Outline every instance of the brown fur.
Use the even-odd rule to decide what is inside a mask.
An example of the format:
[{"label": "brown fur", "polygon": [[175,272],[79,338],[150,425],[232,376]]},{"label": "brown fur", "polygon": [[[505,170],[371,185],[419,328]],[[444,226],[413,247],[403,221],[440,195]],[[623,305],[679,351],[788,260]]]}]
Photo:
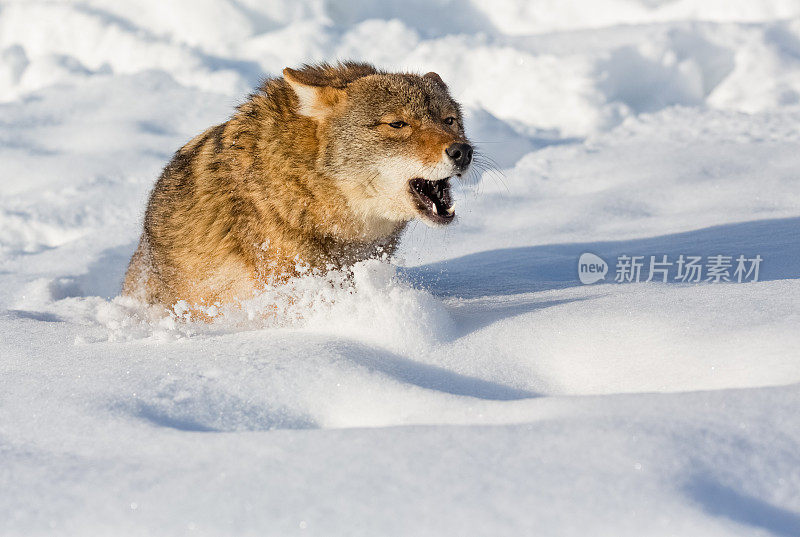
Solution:
[{"label": "brown fur", "polygon": [[[181,299],[193,304],[208,304],[246,299],[267,282],[293,275],[298,259],[314,268],[343,267],[382,252],[392,253],[407,222],[420,215],[406,187],[407,179],[428,174],[443,175],[444,150],[453,142],[466,141],[460,110],[437,75],[388,74],[360,62],[335,65],[306,66],[298,70],[286,69],[282,78],[268,79],[226,123],[209,128],[182,147],[163,171],[150,196],[141,238],[126,275],[122,292],[150,303],[172,304]],[[400,119],[410,125],[399,130],[387,124]],[[443,118],[456,117],[456,125],[445,125]]]}]

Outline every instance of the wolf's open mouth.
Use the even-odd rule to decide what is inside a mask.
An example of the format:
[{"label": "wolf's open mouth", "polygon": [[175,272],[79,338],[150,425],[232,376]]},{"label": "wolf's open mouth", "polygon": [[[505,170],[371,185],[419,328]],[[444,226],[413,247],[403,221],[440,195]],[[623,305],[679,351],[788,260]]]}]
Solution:
[{"label": "wolf's open mouth", "polygon": [[414,198],[421,213],[435,223],[448,224],[454,219],[455,213],[452,200],[450,194],[450,187],[449,178],[435,181],[431,181],[421,178],[414,178],[409,181],[410,190]]}]

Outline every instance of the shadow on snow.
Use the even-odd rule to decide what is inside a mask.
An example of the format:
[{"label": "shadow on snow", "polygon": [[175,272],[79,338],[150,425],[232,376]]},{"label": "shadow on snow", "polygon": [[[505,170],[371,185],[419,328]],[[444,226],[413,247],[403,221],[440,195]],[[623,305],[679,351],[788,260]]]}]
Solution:
[{"label": "shadow on snow", "polygon": [[800,218],[783,218],[714,226],[688,232],[641,239],[548,245],[490,250],[423,266],[400,269],[408,280],[427,289],[436,295],[469,298],[493,295],[508,295],[580,286],[577,270],[578,258],[582,253],[591,252],[603,258],[609,266],[609,272],[601,282],[613,282],[616,259],[621,254],[645,256],[641,279],[646,279],[650,254],[659,257],[666,254],[673,263],[679,255],[698,255],[704,257],[721,254],[735,257],[742,254],[749,258],[759,254],[763,260],[760,267],[759,281],[800,278]]}]

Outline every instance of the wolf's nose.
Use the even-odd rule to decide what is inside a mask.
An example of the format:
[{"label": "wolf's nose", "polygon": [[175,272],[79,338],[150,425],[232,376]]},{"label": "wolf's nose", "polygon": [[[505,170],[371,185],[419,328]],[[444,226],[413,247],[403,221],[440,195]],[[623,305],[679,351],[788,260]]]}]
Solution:
[{"label": "wolf's nose", "polygon": [[452,143],[445,151],[447,155],[451,158],[456,166],[463,169],[470,164],[473,154],[473,149],[468,143]]}]

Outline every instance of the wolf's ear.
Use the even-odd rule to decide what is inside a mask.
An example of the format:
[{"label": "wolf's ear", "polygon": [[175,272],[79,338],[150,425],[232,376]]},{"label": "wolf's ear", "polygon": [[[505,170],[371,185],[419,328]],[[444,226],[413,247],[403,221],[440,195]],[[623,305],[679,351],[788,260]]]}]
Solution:
[{"label": "wolf's ear", "polygon": [[447,86],[438,74],[434,72],[429,72],[422,76],[424,78],[430,80],[444,89],[447,90]]},{"label": "wolf's ear", "polygon": [[319,120],[324,118],[333,110],[336,105],[344,100],[346,93],[341,89],[319,84],[320,80],[313,80],[309,77],[304,76],[303,72],[286,67],[283,71],[284,78],[296,95],[299,102],[298,113]]}]

